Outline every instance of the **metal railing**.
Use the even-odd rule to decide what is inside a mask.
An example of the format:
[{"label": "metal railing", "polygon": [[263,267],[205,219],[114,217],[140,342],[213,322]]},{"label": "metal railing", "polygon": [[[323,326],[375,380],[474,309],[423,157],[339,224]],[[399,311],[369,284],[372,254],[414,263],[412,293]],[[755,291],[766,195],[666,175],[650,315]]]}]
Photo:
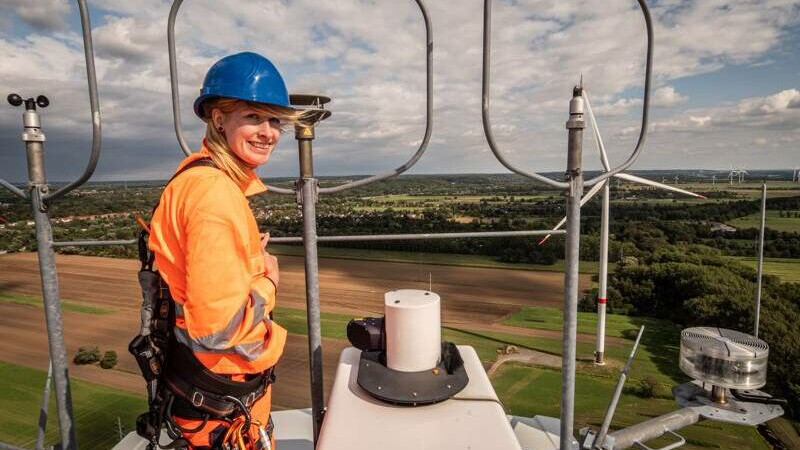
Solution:
[{"label": "metal railing", "polygon": [[562,182],[550,179],[538,173],[520,169],[507,159],[494,140],[489,113],[490,99],[491,43],[491,12],[492,0],[484,0],[482,88],[482,118],[485,137],[492,152],[501,164],[513,172],[535,181],[567,191],[567,210],[565,268],[564,316],[562,355],[562,387],[560,411],[560,450],[570,449],[573,436],[576,357],[579,252],[580,240],[580,203],[584,188],[603,181],[630,167],[635,161],[643,149],[646,139],[649,114],[653,51],[653,28],[648,6],[644,0],[637,0],[645,20],[647,36],[647,45],[641,127],[636,147],[624,163],[584,182],[581,165],[582,151],[582,136],[584,128],[582,86],[574,88],[569,110],[570,115],[566,125],[568,132],[568,156],[566,180]]}]

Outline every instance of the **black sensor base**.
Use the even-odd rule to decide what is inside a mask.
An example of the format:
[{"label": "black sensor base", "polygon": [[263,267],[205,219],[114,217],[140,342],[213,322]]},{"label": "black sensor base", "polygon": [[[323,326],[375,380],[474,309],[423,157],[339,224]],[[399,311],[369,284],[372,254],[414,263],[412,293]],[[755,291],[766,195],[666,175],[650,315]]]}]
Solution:
[{"label": "black sensor base", "polygon": [[463,362],[456,346],[448,342],[442,342],[442,357],[439,364],[434,369],[417,372],[402,372],[388,368],[385,364],[385,354],[380,351],[362,351],[360,360],[357,381],[360,387],[379,400],[396,405],[416,406],[437,403],[448,399],[465,388],[469,381]]}]

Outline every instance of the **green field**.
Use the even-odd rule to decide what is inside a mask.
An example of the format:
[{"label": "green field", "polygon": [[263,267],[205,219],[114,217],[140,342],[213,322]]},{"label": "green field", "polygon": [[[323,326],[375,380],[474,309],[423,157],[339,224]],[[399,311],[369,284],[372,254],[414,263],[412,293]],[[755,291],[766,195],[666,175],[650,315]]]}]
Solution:
[{"label": "green field", "polygon": [[[486,268],[496,268],[518,270],[564,272],[564,262],[561,260],[552,265],[516,263],[499,262],[493,256],[418,252],[344,248],[332,247],[319,247],[318,252],[320,257],[327,258],[361,260],[439,265]],[[270,244],[267,250],[276,255],[303,256],[303,247],[291,245]],[[595,274],[598,270],[598,263],[594,261],[580,261],[580,273]],[[531,239],[538,239],[536,236]]]},{"label": "green field", "polygon": [[[493,384],[506,410],[511,414],[529,417],[536,415],[558,417],[560,409],[560,396],[561,376],[560,371],[512,364],[508,364],[501,367],[493,377]],[[739,426],[706,421],[679,431],[688,441],[684,449],[770,450],[769,446],[753,427]],[[616,383],[616,379],[600,377],[579,373],[576,378],[575,409],[575,430],[590,425],[597,429],[601,422]],[[629,381],[618,405],[611,430],[641,422],[677,409],[673,400],[665,398],[641,398],[634,395],[635,381]],[[646,443],[653,448],[659,448],[675,440],[659,439]],[[634,363],[631,373],[637,374],[638,360]]]},{"label": "green field", "polygon": [[[112,313],[109,309],[62,300],[61,305],[62,310],[88,314],[101,315]],[[16,294],[10,294],[0,293],[0,303],[12,303],[19,304],[41,308],[43,308],[43,299],[35,297]]]},{"label": "green field", "polygon": [[[800,259],[778,258],[764,258],[764,273],[768,275],[773,275],[779,277],[784,282],[789,282],[800,283]],[[757,270],[757,258],[753,257],[733,257],[737,260]]]},{"label": "green field", "polygon": [[[640,377],[651,377],[665,385],[687,381],[686,376],[677,368],[680,328],[668,321],[652,318],[607,314],[606,327],[606,336],[627,339],[625,346],[606,344],[605,353],[607,358],[623,361],[627,358],[640,326],[646,326],[637,355],[639,368],[637,372]],[[503,324],[525,328],[548,330],[561,330],[563,316],[560,310],[553,308],[542,308],[524,307],[521,311],[505,320]],[[578,313],[578,332],[591,335],[596,335],[596,313]],[[578,360],[593,361],[595,344],[577,343]],[[599,367],[588,363],[583,370],[597,376],[616,376],[614,367]],[[561,354],[560,345],[555,354]]]},{"label": "green field", "polygon": [[[75,415],[76,437],[81,449],[109,449],[118,442],[117,419],[121,421],[124,435],[134,430],[136,417],[147,410],[146,398],[140,396],[124,393],[114,389],[72,379],[70,383]],[[39,409],[46,376],[45,372],[8,364],[0,363],[0,379],[4,388],[0,391],[0,442],[32,449],[36,440]],[[52,445],[60,441],[55,397],[51,390],[51,395],[47,426],[46,445]]]},{"label": "green field", "polygon": [[[779,211],[768,210],[765,222],[767,228],[779,231],[800,233],[800,217],[781,217]],[[760,228],[760,213],[757,213],[735,219],[727,222],[728,225],[739,228]],[[791,211],[792,216],[798,211]]]},{"label": "green field", "polygon": [[548,198],[548,195],[516,195],[512,196],[506,195],[422,195],[418,196],[412,195],[381,195],[383,196],[365,197],[361,199],[382,202],[434,202],[439,204],[450,203],[478,203],[482,200],[490,201],[494,198],[501,199],[497,201],[505,202],[510,201],[512,197],[516,200],[536,200]]}]

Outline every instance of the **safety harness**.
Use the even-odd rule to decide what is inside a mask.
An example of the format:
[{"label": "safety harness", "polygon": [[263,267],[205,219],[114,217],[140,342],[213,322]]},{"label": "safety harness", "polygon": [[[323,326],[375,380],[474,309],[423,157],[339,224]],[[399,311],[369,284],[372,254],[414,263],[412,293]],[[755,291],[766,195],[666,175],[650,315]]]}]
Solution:
[{"label": "safety harness", "polygon": [[[149,411],[137,417],[137,433],[149,441],[148,450],[189,447],[188,441],[182,437],[182,433],[196,433],[203,429],[210,419],[227,421],[229,425],[227,432],[219,444],[223,448],[229,445],[228,441],[238,446],[245,436],[250,436],[250,426],[258,426],[259,432],[258,445],[252,448],[269,449],[273,426],[271,418],[266,426],[251,420],[249,408],[264,395],[275,378],[272,369],[241,382],[211,372],[195,357],[191,349],[177,341],[174,334],[175,320],[175,304],[168,286],[153,265],[155,256],[148,248],[149,228],[141,221],[142,229],[138,239],[139,258],[141,266],[138,276],[142,290],[141,323],[140,333],[129,343],[129,351],[135,357],[147,385]],[[216,167],[208,157],[189,162],[177,172],[167,184],[185,171],[197,166]],[[202,420],[202,424],[194,429],[183,429],[172,419],[173,415],[187,419]],[[159,436],[163,425],[174,442],[165,445],[160,445]]]}]

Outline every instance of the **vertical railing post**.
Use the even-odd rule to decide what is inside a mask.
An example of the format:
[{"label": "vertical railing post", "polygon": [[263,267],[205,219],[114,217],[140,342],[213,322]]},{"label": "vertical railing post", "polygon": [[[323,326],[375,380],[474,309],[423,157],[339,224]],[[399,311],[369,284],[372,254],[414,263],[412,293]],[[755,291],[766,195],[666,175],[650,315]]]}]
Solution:
[{"label": "vertical railing post", "polygon": [[319,436],[324,412],[323,358],[321,342],[321,330],[318,252],[318,245],[316,219],[316,203],[318,199],[318,182],[313,173],[312,142],[314,138],[314,126],[310,124],[297,124],[295,129],[299,150],[300,179],[298,181],[298,201],[302,204],[304,256],[306,284],[307,312],[310,382],[312,407],[313,432],[315,447]]},{"label": "vertical railing post", "polygon": [[758,338],[759,330],[762,286],[763,266],[763,259],[765,232],[766,206],[766,201],[767,189],[765,181],[761,187],[761,206],[760,229],[758,251],[758,260],[757,273],[756,290],[755,295],[756,299],[754,325],[754,336]]},{"label": "vertical railing post", "polygon": [[[48,193],[44,164],[44,153],[43,144],[45,137],[41,130],[40,117],[36,110],[36,102],[31,98],[25,101],[26,110],[23,116],[24,129],[22,137],[25,143],[28,166],[29,187],[31,192],[32,210],[36,234],[38,256],[50,353],[60,428],[61,447],[69,450],[77,448],[74,427],[71,396],[68,373],[68,363],[64,338],[54,250],[52,246],[52,230],[44,198]],[[39,101],[40,106],[46,106],[46,98],[44,103]]]},{"label": "vertical railing post", "polygon": [[579,290],[579,271],[580,217],[580,201],[583,194],[583,176],[581,167],[583,131],[585,127],[583,115],[584,109],[581,86],[573,89],[573,97],[570,102],[569,110],[570,116],[566,124],[568,132],[568,149],[567,170],[565,180],[569,185],[567,192],[567,211],[565,265],[564,311],[562,361],[562,382],[560,428],[560,450],[572,450],[574,439],[573,433],[576,356],[577,322],[577,309]]}]

